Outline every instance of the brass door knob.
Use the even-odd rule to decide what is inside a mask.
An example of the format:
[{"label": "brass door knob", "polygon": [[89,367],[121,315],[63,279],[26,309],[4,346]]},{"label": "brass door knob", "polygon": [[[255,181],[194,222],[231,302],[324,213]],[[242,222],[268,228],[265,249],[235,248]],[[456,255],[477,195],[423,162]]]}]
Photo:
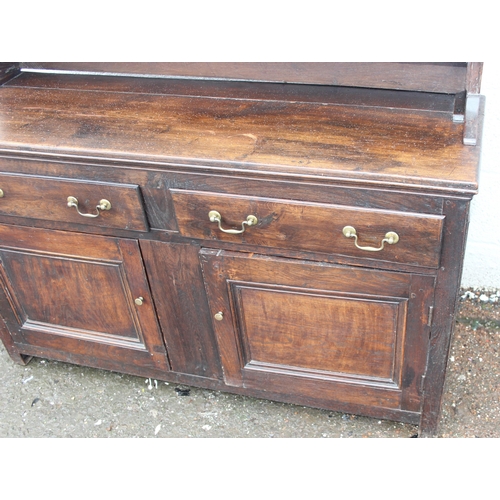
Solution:
[{"label": "brass door knob", "polygon": [[223,312],[219,312],[215,314],[214,317],[217,321],[219,321],[223,320]]},{"label": "brass door knob", "polygon": [[143,297],[139,297],[135,299],[135,304],[139,306],[141,306],[142,305],[144,300]]}]

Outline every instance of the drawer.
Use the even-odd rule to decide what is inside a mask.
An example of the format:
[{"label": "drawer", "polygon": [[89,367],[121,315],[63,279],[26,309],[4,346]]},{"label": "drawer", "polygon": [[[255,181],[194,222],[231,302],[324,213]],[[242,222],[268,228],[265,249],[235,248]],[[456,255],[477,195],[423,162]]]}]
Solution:
[{"label": "drawer", "polygon": [[[181,190],[171,190],[179,231],[183,236],[201,239],[216,240],[284,249],[334,254],[436,268],[439,264],[444,216],[403,212],[307,202]],[[220,226],[218,221],[211,222],[208,214],[213,211],[220,213]],[[253,226],[247,223],[248,216],[254,216],[258,221]],[[238,234],[223,232],[227,230],[237,230]],[[396,233],[398,238],[392,237],[386,233]],[[353,228],[349,232],[346,227]]]},{"label": "drawer", "polygon": [[[84,224],[90,227],[102,227],[146,232],[149,229],[139,188],[138,185],[99,182],[93,181],[13,174],[0,174],[0,214],[24,218],[69,223]],[[103,209],[96,208],[104,199],[111,204]],[[74,197],[73,206],[68,206],[68,197]]]}]

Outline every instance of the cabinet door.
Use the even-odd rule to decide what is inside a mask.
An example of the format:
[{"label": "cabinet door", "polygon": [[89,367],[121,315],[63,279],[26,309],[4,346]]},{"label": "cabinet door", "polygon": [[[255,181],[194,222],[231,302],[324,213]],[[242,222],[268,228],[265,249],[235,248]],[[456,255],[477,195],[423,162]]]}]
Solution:
[{"label": "cabinet door", "polygon": [[226,383],[230,385],[265,391],[268,397],[321,407],[388,417],[397,416],[416,422],[421,403],[421,384],[426,364],[429,310],[433,293],[434,278],[427,276],[344,267],[312,262],[208,250],[202,250],[200,255]]},{"label": "cabinet door", "polygon": [[19,352],[138,374],[143,367],[168,370],[166,353],[157,322],[137,241],[12,226],[0,226],[0,289],[0,310],[8,329]]}]

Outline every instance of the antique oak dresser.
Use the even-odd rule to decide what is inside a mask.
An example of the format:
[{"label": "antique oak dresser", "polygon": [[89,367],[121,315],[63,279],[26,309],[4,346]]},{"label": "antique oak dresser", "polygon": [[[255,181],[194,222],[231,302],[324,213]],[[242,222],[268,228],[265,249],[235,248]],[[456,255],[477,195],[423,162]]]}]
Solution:
[{"label": "antique oak dresser", "polygon": [[477,190],[483,103],[479,91],[482,63],[0,63],[0,336],[13,361],[24,364],[36,356],[184,384],[308,406],[418,424],[422,437],[436,434],[465,246],[470,201]]}]

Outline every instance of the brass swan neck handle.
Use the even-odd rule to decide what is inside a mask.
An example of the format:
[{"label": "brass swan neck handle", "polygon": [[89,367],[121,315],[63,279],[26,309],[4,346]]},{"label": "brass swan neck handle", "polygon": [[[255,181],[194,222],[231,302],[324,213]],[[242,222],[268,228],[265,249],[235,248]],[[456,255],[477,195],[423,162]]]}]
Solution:
[{"label": "brass swan neck handle", "polygon": [[84,213],[80,212],[78,205],[78,199],[70,195],[67,199],[67,207],[75,207],[79,215],[86,217],[95,218],[100,215],[100,210],[111,210],[111,204],[108,200],[104,199],[100,200],[98,205],[96,207],[96,214],[88,213]]},{"label": "brass swan neck handle", "polygon": [[382,239],[380,247],[377,248],[368,246],[362,246],[358,245],[358,238],[357,233],[355,228],[351,226],[345,226],[343,229],[343,233],[345,237],[350,238],[354,238],[354,242],[356,247],[361,250],[375,252],[381,251],[384,247],[385,243],[392,245],[398,243],[399,239],[399,235],[396,233],[391,231],[386,233],[384,239]]},{"label": "brass swan neck handle", "polygon": [[221,223],[221,214],[217,211],[213,210],[208,213],[210,222],[217,222],[220,230],[225,233],[232,234],[241,234],[246,230],[245,225],[249,226],[253,226],[257,224],[258,220],[256,216],[252,215],[248,215],[246,221],[242,222],[242,230],[230,229],[226,229],[222,228]]}]

